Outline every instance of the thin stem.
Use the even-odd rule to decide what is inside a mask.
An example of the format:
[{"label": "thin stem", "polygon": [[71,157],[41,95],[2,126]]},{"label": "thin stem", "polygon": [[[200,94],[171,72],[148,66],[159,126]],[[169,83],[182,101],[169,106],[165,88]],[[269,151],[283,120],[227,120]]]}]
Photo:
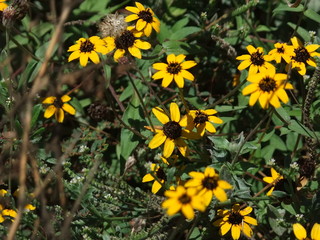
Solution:
[{"label": "thin stem", "polygon": [[184,97],[184,94],[182,88],[178,88],[179,90],[179,96],[186,110],[186,112],[189,112],[189,108],[186,101]]},{"label": "thin stem", "polygon": [[147,111],[143,100],[132,78],[133,77],[131,77],[129,72],[127,72],[127,74],[132,85],[138,97],[143,109],[144,114],[147,118],[149,122],[153,132],[155,132],[155,129],[150,117]]}]

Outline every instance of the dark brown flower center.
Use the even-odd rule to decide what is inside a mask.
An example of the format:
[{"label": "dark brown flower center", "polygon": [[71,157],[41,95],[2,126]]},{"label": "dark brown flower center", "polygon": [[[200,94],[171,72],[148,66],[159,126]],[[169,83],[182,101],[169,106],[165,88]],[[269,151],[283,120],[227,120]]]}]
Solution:
[{"label": "dark brown flower center", "polygon": [[196,117],[194,118],[194,122],[196,127],[201,124],[206,122],[207,120],[208,122],[208,115],[200,111],[197,111],[196,113]]},{"label": "dark brown flower center", "polygon": [[169,123],[164,124],[163,129],[163,131],[166,136],[171,139],[175,139],[179,138],[182,134],[182,129],[178,122],[172,121],[167,122]]},{"label": "dark brown flower center", "polygon": [[267,77],[266,77],[262,79],[259,84],[259,87],[262,91],[267,92],[273,91],[276,90],[277,86],[276,82],[273,78]]},{"label": "dark brown flower center", "polygon": [[149,8],[148,8],[144,11],[140,11],[138,15],[140,19],[141,19],[148,23],[152,23],[153,19],[152,13],[151,13]]},{"label": "dark brown flower center", "polygon": [[295,61],[300,62],[306,63],[306,62],[310,57],[310,55],[306,48],[302,47],[300,47],[294,50],[294,51],[296,55],[291,58],[295,60]]},{"label": "dark brown flower center", "polygon": [[202,181],[202,183],[203,187],[207,189],[212,190],[216,188],[217,188],[218,184],[218,178],[216,177],[205,177]]},{"label": "dark brown flower center", "polygon": [[187,204],[191,202],[191,199],[186,193],[184,194],[180,197],[179,196],[179,201],[183,204]]},{"label": "dark brown flower center", "polygon": [[171,74],[176,74],[180,73],[181,69],[181,67],[179,63],[173,62],[171,63],[169,63],[167,68],[167,72]]},{"label": "dark brown flower center", "polygon": [[62,108],[63,104],[64,104],[60,98],[56,98],[53,103],[53,105],[57,108]]},{"label": "dark brown flower center", "polygon": [[156,171],[156,175],[159,180],[166,180],[166,175],[162,168],[160,168]]},{"label": "dark brown flower center", "polygon": [[81,42],[80,48],[80,52],[90,52],[94,50],[94,44],[88,39],[83,42]]},{"label": "dark brown flower center", "polygon": [[236,225],[241,224],[243,220],[243,216],[241,215],[239,214],[241,213],[236,212],[232,212],[229,217],[229,220],[228,220],[231,224]]},{"label": "dark brown flower center", "polygon": [[117,49],[122,49],[127,50],[128,48],[133,46],[135,41],[135,38],[132,32],[128,30],[125,30],[120,36],[115,39],[115,44]]},{"label": "dark brown flower center", "polygon": [[284,49],[283,46],[279,48],[277,48],[277,52],[280,53],[284,53]]},{"label": "dark brown flower center", "polygon": [[258,51],[256,52],[251,55],[251,60],[252,64],[257,66],[261,66],[263,65],[265,61],[263,57],[263,53],[261,53]]}]

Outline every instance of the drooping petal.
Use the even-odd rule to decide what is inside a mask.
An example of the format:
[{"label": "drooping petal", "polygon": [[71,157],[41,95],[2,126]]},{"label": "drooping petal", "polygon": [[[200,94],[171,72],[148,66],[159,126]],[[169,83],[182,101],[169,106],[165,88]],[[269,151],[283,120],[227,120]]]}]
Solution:
[{"label": "drooping petal", "polygon": [[99,56],[95,51],[91,51],[91,53],[89,55],[90,60],[94,63],[97,64],[101,61],[100,60]]},{"label": "drooping petal", "polygon": [[136,23],[136,27],[137,31],[141,31],[147,24],[147,22],[142,19],[139,19]]},{"label": "drooping petal", "polygon": [[174,77],[174,75],[172,74],[167,73],[165,77],[163,78],[162,85],[164,87],[168,87],[172,81]]},{"label": "drooping petal", "polygon": [[60,123],[62,123],[64,119],[64,112],[61,108],[57,108],[55,112],[55,116],[56,120]]},{"label": "drooping petal", "polygon": [[141,59],[142,57],[141,52],[138,47],[132,46],[134,47],[129,47],[128,50],[132,56],[137,57],[135,58]]},{"label": "drooping petal", "polygon": [[244,223],[243,222],[242,230],[245,235],[251,238],[253,233],[252,229],[251,228],[248,224]]},{"label": "drooping petal", "polygon": [[184,78],[189,80],[191,81],[195,80],[194,79],[193,73],[192,75],[189,71],[183,70],[181,70],[180,73],[180,75]]},{"label": "drooping petal", "polygon": [[44,116],[45,118],[49,118],[52,117],[56,110],[56,107],[53,105],[51,105],[47,107],[45,111]]},{"label": "drooping petal", "polygon": [[183,88],[184,86],[184,80],[181,74],[175,74],[174,77],[174,79],[176,83],[179,88]]},{"label": "drooping petal", "polygon": [[152,31],[152,26],[149,22],[148,25],[147,23],[144,29],[144,34],[148,37],[151,35]]},{"label": "drooping petal", "polygon": [[165,136],[162,130],[161,132],[157,133],[149,143],[149,145],[148,143],[149,148],[153,149],[158,147],[165,142],[166,138],[167,138],[166,135]]},{"label": "drooping petal", "polygon": [[164,157],[167,158],[171,156],[173,151],[174,151],[175,144],[173,139],[167,138],[165,141],[164,145],[163,154]]},{"label": "drooping petal", "polygon": [[72,115],[75,115],[76,111],[70,104],[65,103],[64,105],[63,103],[62,109]]},{"label": "drooping petal", "polygon": [[257,91],[255,92],[250,95],[249,104],[251,106],[252,106],[256,103],[259,98],[261,94],[259,91]]},{"label": "drooping petal", "polygon": [[219,232],[221,236],[223,236],[229,231],[232,226],[233,225],[228,222],[226,222],[222,225],[221,226]]},{"label": "drooping petal", "polygon": [[208,132],[213,133],[217,132],[216,131],[216,130],[213,124],[212,123],[207,121],[206,123],[205,121],[205,128]]},{"label": "drooping petal", "polygon": [[194,211],[190,204],[186,204],[182,205],[182,209],[181,207],[182,212],[187,219],[193,219],[194,217]]},{"label": "drooping petal", "polygon": [[88,54],[84,53],[86,54],[81,54],[80,57],[80,64],[83,68],[84,67],[87,65],[88,61],[89,54]]},{"label": "drooping petal", "polygon": [[239,225],[233,225],[231,229],[231,233],[232,237],[234,240],[238,240],[240,238],[241,228]]}]

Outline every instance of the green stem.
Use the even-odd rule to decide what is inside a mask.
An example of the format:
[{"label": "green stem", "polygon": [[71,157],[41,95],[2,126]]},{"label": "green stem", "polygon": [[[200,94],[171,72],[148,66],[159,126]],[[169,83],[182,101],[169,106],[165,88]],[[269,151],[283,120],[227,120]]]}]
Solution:
[{"label": "green stem", "polygon": [[189,108],[186,101],[184,97],[183,89],[182,88],[178,88],[179,90],[179,96],[185,108],[186,112],[189,112]]},{"label": "green stem", "polygon": [[153,132],[155,132],[155,129],[150,117],[147,111],[143,100],[133,80],[131,77],[129,72],[127,72],[127,74],[132,85],[137,95],[142,106],[145,117],[147,117],[147,118],[149,122]]}]

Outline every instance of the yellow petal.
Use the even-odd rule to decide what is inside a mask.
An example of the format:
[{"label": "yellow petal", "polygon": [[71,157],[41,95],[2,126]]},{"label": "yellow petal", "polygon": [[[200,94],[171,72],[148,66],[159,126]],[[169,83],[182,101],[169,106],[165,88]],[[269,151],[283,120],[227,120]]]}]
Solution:
[{"label": "yellow petal", "polygon": [[53,115],[56,111],[56,107],[54,105],[50,105],[50,107],[49,105],[45,111],[44,116],[45,118],[49,118],[53,116]]},{"label": "yellow petal", "polygon": [[165,70],[166,72],[168,65],[169,64],[163,63],[155,63],[151,66],[155,69],[158,70]]},{"label": "yellow petal", "polygon": [[76,51],[72,52],[68,59],[68,63],[69,62],[78,58],[81,56],[80,50],[78,51]]},{"label": "yellow petal", "polygon": [[173,103],[170,104],[170,117],[172,121],[179,122],[180,120],[180,112],[179,108],[177,104],[173,102]]},{"label": "yellow petal", "polygon": [[144,11],[145,9],[145,8],[141,3],[137,2],[135,2],[136,7],[141,11]]},{"label": "yellow petal", "polygon": [[136,39],[134,44],[136,47],[141,49],[146,50],[151,48],[151,44],[145,41],[140,41],[142,40]]},{"label": "yellow petal", "polygon": [[[125,22],[129,22],[133,21],[140,18],[139,17],[137,14],[132,14],[130,15],[125,18]],[[130,8],[128,7],[125,8],[128,10],[127,8]],[[137,8],[131,7],[135,9]],[[133,12],[132,10],[131,12]]]},{"label": "yellow petal", "polygon": [[247,86],[242,90],[242,93],[243,95],[247,95],[252,93],[258,90],[257,87],[259,87],[255,84],[251,84]]},{"label": "yellow petal", "polygon": [[99,56],[95,51],[91,51],[91,53],[89,55],[90,60],[94,63],[97,64],[100,62]]},{"label": "yellow petal", "polygon": [[315,223],[312,228],[311,233],[311,239],[314,240],[320,240],[320,224],[316,223]]},{"label": "yellow petal", "polygon": [[250,61],[252,60],[243,60],[245,61],[241,62],[237,68],[239,71],[240,69],[240,71],[245,69],[250,66],[252,62]]},{"label": "yellow petal", "polygon": [[142,19],[139,19],[136,23],[136,27],[137,31],[141,31],[147,24],[147,22]]},{"label": "yellow petal", "polygon": [[142,57],[141,52],[137,47],[133,46],[131,47],[129,47],[128,50],[132,56],[137,57],[135,58],[141,59]]},{"label": "yellow petal", "polygon": [[255,91],[257,92],[252,93],[249,100],[249,105],[252,106],[256,103],[261,94],[259,91]]},{"label": "yellow petal", "polygon": [[257,220],[249,216],[244,216],[243,220],[248,223],[254,225],[258,225],[258,224]]},{"label": "yellow petal", "polygon": [[153,194],[155,194],[160,190],[162,186],[159,182],[155,180],[152,186],[152,190],[151,190]]},{"label": "yellow petal", "polygon": [[42,102],[44,104],[53,104],[56,99],[57,98],[52,96],[50,97],[45,98]]},{"label": "yellow petal", "polygon": [[245,223],[243,223],[242,230],[244,234],[250,238],[252,237],[253,232],[249,225]]},{"label": "yellow petal", "polygon": [[238,240],[240,238],[241,228],[239,225],[233,225],[231,228],[231,233],[232,237],[234,240]]},{"label": "yellow petal", "polygon": [[[305,228],[301,225],[302,224],[297,223],[293,224],[293,230],[294,234],[298,240],[302,240],[306,238],[307,236],[307,234]],[[292,39],[291,40],[292,42]]]},{"label": "yellow petal", "polygon": [[152,31],[152,25],[148,23],[148,25],[147,23],[144,29],[144,34],[148,37],[151,35]]},{"label": "yellow petal", "polygon": [[161,132],[157,133],[149,143],[149,148],[153,149],[158,147],[165,142],[166,138],[167,138],[166,135],[165,136],[162,130]]},{"label": "yellow petal", "polygon": [[171,156],[173,151],[174,151],[175,143],[174,145],[174,140],[172,139],[167,138],[165,141],[163,152],[163,156],[166,158],[170,157]]},{"label": "yellow petal", "polygon": [[84,67],[87,65],[89,54],[85,53],[86,54],[81,54],[80,57],[80,65]]},{"label": "yellow petal", "polygon": [[71,100],[71,97],[67,95],[63,95],[61,98],[61,100],[64,104],[65,103]]},{"label": "yellow petal", "polygon": [[183,78],[193,81],[194,79],[193,73],[192,75],[190,72],[189,72],[185,70],[181,70],[180,73]]},{"label": "yellow petal", "polygon": [[176,83],[179,88],[183,88],[184,86],[184,80],[181,74],[175,74],[174,77],[174,79]]},{"label": "yellow petal", "polygon": [[182,212],[186,218],[191,220],[192,219],[194,218],[194,211],[190,204],[186,204],[182,205],[182,209],[181,207]]},{"label": "yellow petal", "polygon": [[75,115],[76,111],[70,104],[65,104],[67,103],[63,104],[62,109],[72,115]]},{"label": "yellow petal", "polygon": [[194,61],[184,61],[186,62],[182,62],[180,65],[182,69],[188,69],[193,67],[198,64]]},{"label": "yellow petal", "polygon": [[152,75],[152,78],[155,80],[164,78],[166,76],[166,72],[162,71],[160,71],[156,72],[156,73]]},{"label": "yellow petal", "polygon": [[114,60],[117,62],[119,58],[123,57],[125,53],[125,50],[123,49],[117,49],[114,54]]},{"label": "yellow petal", "polygon": [[230,222],[225,222],[225,223],[221,225],[219,232],[221,236],[224,236],[230,229],[232,225],[233,224],[228,223]]},{"label": "yellow petal", "polygon": [[163,124],[165,124],[169,122],[170,120],[169,118],[165,113],[163,109],[159,107],[156,107],[152,109],[153,114],[154,114],[159,121]]},{"label": "yellow petal", "polygon": [[56,113],[55,111],[55,116],[56,120],[60,123],[62,123],[64,119],[64,112],[61,108],[57,108]]},{"label": "yellow petal", "polygon": [[247,215],[252,212],[253,208],[252,210],[252,207],[248,206],[247,207],[239,211],[239,213],[243,216]]},{"label": "yellow petal", "polygon": [[205,121],[205,128],[208,132],[213,133],[217,132],[216,131],[216,130],[213,124],[207,121],[206,123]]},{"label": "yellow petal", "polygon": [[172,74],[167,73],[163,79],[162,84],[163,87],[168,87],[169,85],[172,81],[174,77],[174,75]]},{"label": "yellow petal", "polygon": [[173,54],[171,54],[167,56],[167,62],[170,63],[176,63],[176,56]]}]

